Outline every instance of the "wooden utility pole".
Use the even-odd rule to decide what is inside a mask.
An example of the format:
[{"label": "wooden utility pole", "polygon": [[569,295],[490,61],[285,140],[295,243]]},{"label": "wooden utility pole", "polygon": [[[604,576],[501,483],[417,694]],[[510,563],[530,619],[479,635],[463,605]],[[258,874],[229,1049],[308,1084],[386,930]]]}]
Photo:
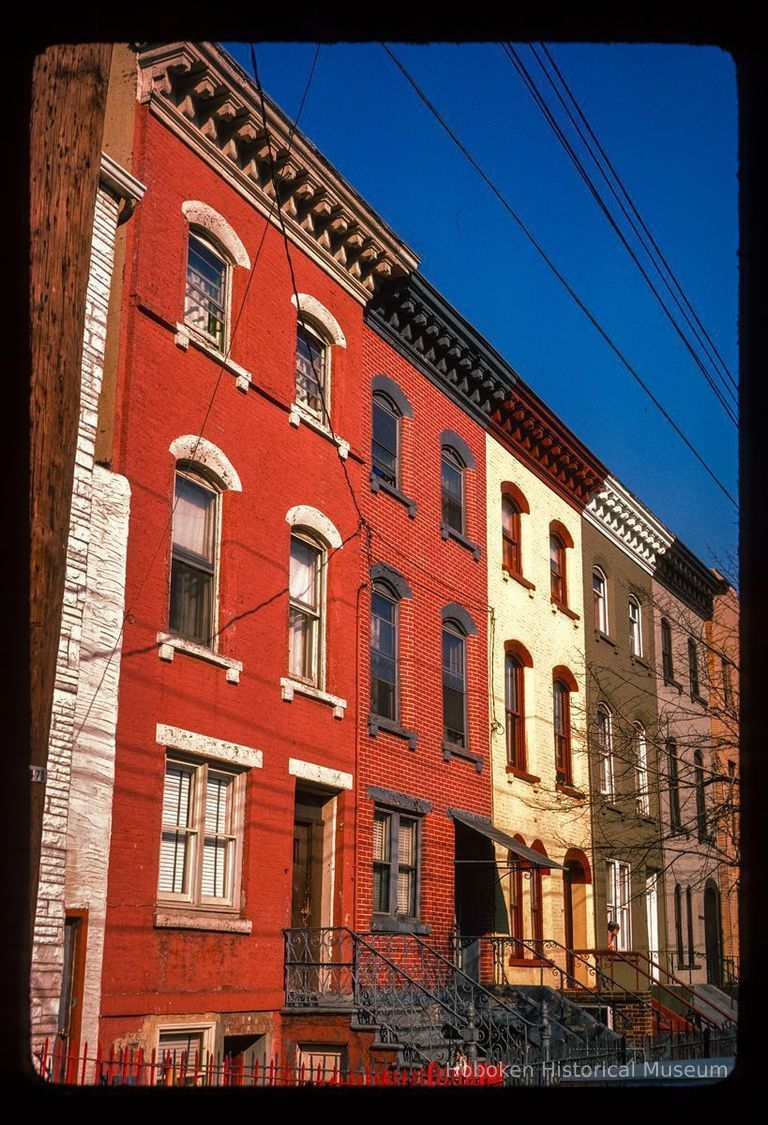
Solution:
[{"label": "wooden utility pole", "polygon": [[[49,48],[36,58],[33,73],[31,125],[31,296],[30,497],[31,533],[30,598],[30,690],[31,720],[29,766],[46,770],[52,703],[65,580],[65,563],[77,438],[86,291],[112,46],[108,44],[67,44]],[[33,778],[30,770],[31,837],[28,898],[29,948],[35,916],[45,784]]]}]

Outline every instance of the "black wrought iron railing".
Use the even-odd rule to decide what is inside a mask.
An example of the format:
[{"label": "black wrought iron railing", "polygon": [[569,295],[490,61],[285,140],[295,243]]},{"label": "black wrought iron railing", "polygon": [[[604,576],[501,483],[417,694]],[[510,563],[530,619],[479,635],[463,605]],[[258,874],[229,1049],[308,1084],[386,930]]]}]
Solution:
[{"label": "black wrought iron railing", "polygon": [[404,1061],[449,1063],[460,1057],[510,1063],[525,1063],[532,1049],[531,1024],[510,1005],[498,999],[416,935],[396,933],[355,933],[345,927],[285,930],[285,986],[287,1007],[320,1008],[342,1003],[353,1009],[357,1022],[376,1028],[379,1040],[399,1047]]}]

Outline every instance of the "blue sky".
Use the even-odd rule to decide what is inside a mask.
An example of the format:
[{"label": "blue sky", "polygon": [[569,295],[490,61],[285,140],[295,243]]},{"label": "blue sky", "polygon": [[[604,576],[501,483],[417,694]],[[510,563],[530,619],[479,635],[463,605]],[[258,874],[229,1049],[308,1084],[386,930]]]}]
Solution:
[{"label": "blue sky", "polygon": [[[488,340],[625,485],[708,565],[719,564],[736,579],[737,513],[549,271],[495,197],[449,139],[380,46],[373,44],[323,45],[299,127],[421,258],[421,271]],[[737,433],[581,180],[499,44],[391,45],[394,51],[733,496],[737,496]],[[733,376],[737,378],[738,217],[736,72],[732,57],[718,48],[635,44],[549,44],[552,55]],[[314,56],[314,44],[257,44],[257,57],[263,87],[291,117],[296,113]],[[517,47],[551,105],[555,101],[526,45]],[[251,72],[249,50],[244,44],[224,44],[246,71]]]}]

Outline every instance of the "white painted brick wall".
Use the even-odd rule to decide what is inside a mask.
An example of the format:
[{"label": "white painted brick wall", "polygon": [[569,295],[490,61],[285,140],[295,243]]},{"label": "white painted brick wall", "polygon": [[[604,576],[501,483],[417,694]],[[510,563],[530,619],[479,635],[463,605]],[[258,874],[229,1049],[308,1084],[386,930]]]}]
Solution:
[{"label": "white painted brick wall", "polygon": [[118,208],[117,201],[101,189],[97,195],[86,301],[86,317],[81,375],[81,402],[67,550],[64,597],[52,710],[48,768],[49,774],[43,820],[39,886],[33,941],[30,989],[33,1045],[56,1033],[63,955],[63,935],[68,816],[75,721],[75,706],[81,668],[81,630],[85,605],[92,508],[95,434],[102,373],[104,345]]}]

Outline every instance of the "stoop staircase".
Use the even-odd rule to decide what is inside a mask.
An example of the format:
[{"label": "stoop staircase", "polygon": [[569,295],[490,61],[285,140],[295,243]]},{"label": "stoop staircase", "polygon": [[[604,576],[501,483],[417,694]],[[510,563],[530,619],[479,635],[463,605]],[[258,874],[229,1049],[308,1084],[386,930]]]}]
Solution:
[{"label": "stoop staircase", "polygon": [[350,1030],[374,1030],[373,1050],[390,1051],[399,1065],[451,1064],[462,1058],[519,1064],[621,1051],[621,1037],[563,994],[548,986],[499,992],[485,987],[416,935],[406,933],[358,933],[342,927],[312,930],[294,929],[285,931],[286,946],[285,977],[287,1009],[350,1011]]}]

